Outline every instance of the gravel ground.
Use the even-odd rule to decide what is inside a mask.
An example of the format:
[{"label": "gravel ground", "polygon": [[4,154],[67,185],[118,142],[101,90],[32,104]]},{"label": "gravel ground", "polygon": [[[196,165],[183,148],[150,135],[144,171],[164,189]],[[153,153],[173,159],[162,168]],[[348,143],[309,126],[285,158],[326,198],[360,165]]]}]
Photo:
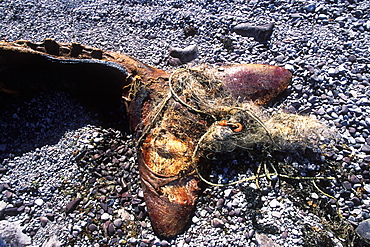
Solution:
[{"label": "gravel ground", "polygon": [[[283,181],[270,190],[265,182],[261,180],[262,191],[257,190],[254,182],[247,182],[231,187],[220,188],[207,187],[200,198],[192,223],[184,234],[169,240],[158,239],[154,234],[147,216],[135,161],[135,149],[130,136],[126,132],[122,122],[110,122],[100,118],[98,113],[86,108],[77,100],[60,92],[43,93],[25,101],[1,106],[0,125],[0,208],[2,238],[6,240],[6,229],[21,227],[22,231],[12,231],[12,241],[31,246],[170,246],[335,246],[367,245],[356,237],[351,229],[358,227],[369,233],[370,203],[370,138],[369,134],[370,120],[370,61],[370,2],[353,0],[303,1],[286,0],[276,1],[170,1],[81,1],[0,1],[0,37],[9,41],[24,39],[36,42],[50,37],[60,42],[75,42],[131,55],[148,64],[167,70],[177,69],[168,61],[169,47],[183,48],[196,44],[200,55],[189,64],[263,63],[285,67],[293,72],[293,82],[285,94],[267,107],[315,116],[337,132],[341,138],[331,151],[321,156],[298,160],[293,154],[286,154],[302,175],[311,172],[323,172],[338,179],[319,185],[326,195],[312,186],[309,182]],[[242,173],[238,167],[245,167],[246,159],[242,157],[215,169],[212,174],[215,180],[239,179],[253,171],[253,163]],[[266,44],[251,37],[245,37],[233,31],[233,27],[241,23],[257,26],[275,23],[271,38]],[[334,213],[340,208],[343,218]]]}]

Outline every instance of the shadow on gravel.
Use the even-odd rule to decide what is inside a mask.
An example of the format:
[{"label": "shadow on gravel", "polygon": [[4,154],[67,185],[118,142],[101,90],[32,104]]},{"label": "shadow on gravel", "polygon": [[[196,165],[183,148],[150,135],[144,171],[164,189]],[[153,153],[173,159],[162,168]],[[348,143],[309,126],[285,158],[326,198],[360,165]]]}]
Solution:
[{"label": "shadow on gravel", "polygon": [[18,155],[44,145],[56,143],[63,135],[65,131],[75,129],[90,124],[97,124],[118,129],[127,132],[127,119],[122,100],[122,88],[128,83],[126,70],[108,63],[80,60],[58,60],[39,55],[9,51],[3,51],[0,58],[0,160],[13,155]]},{"label": "shadow on gravel", "polygon": [[0,103],[0,163],[6,158],[10,158],[46,145],[52,145],[57,143],[63,136],[66,131],[73,130],[89,125],[101,126],[105,128],[113,128],[124,132],[128,132],[128,123],[125,110],[122,102],[107,100],[97,99],[92,102],[88,102],[61,91],[50,91],[38,93],[22,99],[18,98],[8,99]]}]

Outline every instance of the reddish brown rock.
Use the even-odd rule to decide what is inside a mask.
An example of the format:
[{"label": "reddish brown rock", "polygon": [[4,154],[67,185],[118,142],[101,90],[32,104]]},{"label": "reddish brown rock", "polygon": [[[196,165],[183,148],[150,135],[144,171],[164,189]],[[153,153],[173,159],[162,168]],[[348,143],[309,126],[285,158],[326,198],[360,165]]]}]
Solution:
[{"label": "reddish brown rock", "polygon": [[82,198],[77,198],[71,201],[66,205],[65,210],[66,213],[70,213],[74,211],[82,200]]}]

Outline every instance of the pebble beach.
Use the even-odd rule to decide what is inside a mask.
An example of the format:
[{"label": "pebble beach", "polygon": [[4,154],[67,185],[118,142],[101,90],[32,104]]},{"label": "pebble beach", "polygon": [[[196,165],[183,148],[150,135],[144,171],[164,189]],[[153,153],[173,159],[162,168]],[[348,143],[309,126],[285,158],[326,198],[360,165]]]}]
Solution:
[{"label": "pebble beach", "polygon": [[[323,122],[335,134],[335,142],[323,153],[303,152],[280,154],[281,160],[290,164],[301,178],[310,175],[331,177],[314,183],[307,179],[281,179],[271,184],[262,178],[258,187],[253,180],[226,187],[205,186],[197,202],[196,210],[186,231],[172,239],[159,239],[152,230],[141,188],[136,159],[136,150],[123,109],[108,109],[108,118],[64,92],[42,92],[29,99],[0,106],[0,238],[0,246],[272,246],[370,246],[370,25],[370,1],[344,0],[311,1],[295,0],[266,1],[244,0],[211,1],[145,0],[129,1],[5,0],[0,2],[0,38],[7,41],[24,40],[41,43],[46,37],[67,43],[77,42],[81,44],[130,55],[149,65],[168,71],[187,66],[219,66],[227,64],[260,63],[284,67],[293,73],[292,83],[282,95],[265,107],[267,112],[281,111],[310,116]],[[257,165],[242,155],[231,160],[217,162],[209,177],[217,182],[229,182],[253,176]],[[174,51],[187,51],[192,59],[176,56]]]}]

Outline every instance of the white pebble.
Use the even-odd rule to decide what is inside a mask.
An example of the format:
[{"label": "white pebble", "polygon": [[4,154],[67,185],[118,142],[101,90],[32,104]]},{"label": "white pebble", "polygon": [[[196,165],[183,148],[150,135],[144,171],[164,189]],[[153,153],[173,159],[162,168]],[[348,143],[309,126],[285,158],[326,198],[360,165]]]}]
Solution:
[{"label": "white pebble", "polygon": [[225,197],[229,197],[231,194],[233,190],[234,189],[226,189],[224,192]]},{"label": "white pebble", "polygon": [[328,73],[330,75],[335,75],[336,73],[336,69],[334,68],[329,68]]},{"label": "white pebble", "polygon": [[129,213],[123,208],[122,208],[118,210],[118,214],[121,219],[124,220],[133,220],[133,216]]},{"label": "white pebble", "polygon": [[44,201],[43,200],[39,198],[40,199],[36,199],[34,202],[35,204],[39,206],[43,205]]},{"label": "white pebble", "polygon": [[319,199],[319,195],[318,194],[314,192],[315,193],[311,193],[311,198],[314,199]]},{"label": "white pebble", "polygon": [[103,213],[101,216],[101,220],[110,220],[111,219],[111,215],[110,215],[107,213]]},{"label": "white pebble", "polygon": [[355,209],[354,210],[353,208],[352,213],[356,215],[360,215],[362,213],[362,209],[358,208]]},{"label": "white pebble", "polygon": [[279,202],[275,199],[273,199],[269,204],[270,207],[272,208],[276,208],[281,206]]},{"label": "white pebble", "polygon": [[293,65],[289,64],[286,64],[285,67],[285,69],[289,70],[293,72],[294,72],[294,69]]},{"label": "white pebble", "polygon": [[276,211],[274,211],[270,214],[274,217],[277,218],[281,218],[281,216],[282,216],[280,212]]},{"label": "white pebble", "polygon": [[98,143],[104,140],[104,138],[100,138],[102,137],[98,138],[94,138],[94,143]]}]

